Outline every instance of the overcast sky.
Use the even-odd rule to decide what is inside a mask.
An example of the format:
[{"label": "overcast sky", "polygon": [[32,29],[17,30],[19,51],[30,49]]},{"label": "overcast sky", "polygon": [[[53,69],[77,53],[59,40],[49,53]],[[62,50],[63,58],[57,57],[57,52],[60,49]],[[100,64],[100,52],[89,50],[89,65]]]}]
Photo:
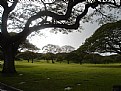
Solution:
[{"label": "overcast sky", "polygon": [[30,42],[37,46],[38,48],[42,49],[42,47],[48,44],[50,44],[59,45],[60,47],[65,45],[69,45],[75,47],[76,49],[80,47],[78,46],[82,46],[81,45],[85,40],[87,38],[91,36],[98,27],[98,24],[94,23],[95,24],[86,23],[83,25],[84,31],[83,29],[81,33],[79,32],[74,32],[67,34],[58,33],[56,34],[49,32],[49,30],[47,29],[44,30],[44,36],[35,36],[30,39]]}]

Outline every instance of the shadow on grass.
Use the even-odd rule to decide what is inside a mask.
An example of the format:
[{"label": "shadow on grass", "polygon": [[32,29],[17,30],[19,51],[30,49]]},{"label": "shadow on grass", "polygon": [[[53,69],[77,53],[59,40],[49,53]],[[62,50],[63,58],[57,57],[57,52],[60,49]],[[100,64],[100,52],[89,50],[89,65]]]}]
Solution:
[{"label": "shadow on grass", "polygon": [[121,65],[93,65],[95,66],[92,65],[87,67],[91,67],[102,68],[121,68]]},{"label": "shadow on grass", "polygon": [[16,65],[16,68],[32,68],[37,66],[25,65]]},{"label": "shadow on grass", "polygon": [[[15,65],[16,68],[30,68],[35,67],[37,66],[31,65]],[[3,64],[2,65],[1,63],[0,68],[3,68]]]}]

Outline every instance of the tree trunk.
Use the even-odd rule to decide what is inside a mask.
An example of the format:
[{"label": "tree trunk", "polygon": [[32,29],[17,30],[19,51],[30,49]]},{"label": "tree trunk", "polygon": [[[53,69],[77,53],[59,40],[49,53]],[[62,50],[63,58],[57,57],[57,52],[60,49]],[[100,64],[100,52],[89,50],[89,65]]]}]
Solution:
[{"label": "tree trunk", "polygon": [[4,59],[4,61],[2,73],[9,74],[17,73],[16,72],[15,65],[14,61],[17,50],[17,48],[15,51],[15,46],[9,44],[6,48],[3,49]]},{"label": "tree trunk", "polygon": [[29,59],[27,59],[28,61],[29,64]]},{"label": "tree trunk", "polygon": [[32,64],[34,60],[32,57]]},{"label": "tree trunk", "polygon": [[55,63],[53,59],[52,60],[53,65]]},{"label": "tree trunk", "polygon": [[69,60],[67,60],[68,65],[69,64]]}]

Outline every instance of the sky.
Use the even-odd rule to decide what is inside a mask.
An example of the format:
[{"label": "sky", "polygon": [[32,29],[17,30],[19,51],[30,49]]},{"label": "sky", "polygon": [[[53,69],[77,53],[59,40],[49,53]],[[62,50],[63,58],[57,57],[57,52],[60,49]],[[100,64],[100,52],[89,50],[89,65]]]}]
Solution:
[{"label": "sky", "polygon": [[50,44],[59,45],[60,47],[65,45],[69,45],[75,48],[75,49],[79,48],[82,44],[83,42],[84,44],[85,39],[91,36],[98,27],[99,27],[97,23],[91,24],[93,23],[87,23],[83,24],[83,30],[80,31],[82,32],[74,32],[67,34],[62,34],[61,32],[56,34],[55,33],[51,33],[50,30],[51,29],[44,29],[43,32],[44,35],[42,36],[37,36],[37,35],[32,37],[30,40],[31,43],[35,45],[39,48],[40,48],[40,52],[42,52],[42,47],[48,44]]}]

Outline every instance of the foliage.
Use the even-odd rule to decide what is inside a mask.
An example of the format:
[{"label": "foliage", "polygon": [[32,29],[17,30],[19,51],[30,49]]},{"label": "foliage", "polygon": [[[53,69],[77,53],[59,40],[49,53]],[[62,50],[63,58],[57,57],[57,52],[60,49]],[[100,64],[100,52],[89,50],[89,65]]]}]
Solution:
[{"label": "foliage", "polygon": [[61,53],[69,53],[75,50],[75,48],[69,45],[65,45],[61,47]]},{"label": "foliage", "polygon": [[59,46],[58,45],[49,44],[45,45],[42,49],[44,54],[45,53],[54,53],[55,54],[60,52],[61,50]]},{"label": "foliage", "polygon": [[78,49],[84,51],[89,52],[97,52],[102,53],[109,52],[121,54],[121,36],[120,38],[121,34],[121,28],[120,24],[121,26],[121,21],[120,21],[113,23],[109,23],[102,26],[95,31],[95,32],[90,38],[86,39],[85,43]]},{"label": "foliage", "polygon": [[71,53],[66,53],[66,57],[64,58],[68,61],[68,65],[70,61],[77,63],[81,63],[81,61],[80,57],[77,53],[73,52],[69,52]]},{"label": "foliage", "polygon": [[27,40],[26,40],[19,46],[19,50],[22,51],[28,50],[29,51],[36,51],[40,49],[38,48]]},{"label": "foliage", "polygon": [[57,45],[49,44],[45,46],[42,48],[42,49],[45,54],[44,53],[44,57],[47,61],[48,63],[48,60],[52,60],[52,64],[53,63],[55,62],[53,60],[57,59],[55,60],[61,62],[65,59],[66,59],[66,56],[68,56],[64,54],[69,53],[72,51],[74,51],[75,48],[71,46],[67,45],[60,47]]},{"label": "foliage", "polygon": [[[19,50],[22,51],[28,50],[31,51],[35,51],[40,49],[38,48],[34,45],[32,43],[31,44],[27,38],[26,40],[22,42],[19,46]],[[15,32],[10,32],[9,34],[10,36],[14,36],[18,34]]]},{"label": "foliage", "polygon": [[36,57],[37,59],[37,54],[33,52],[29,51],[27,51],[19,53],[16,57],[18,59],[28,60],[29,63],[30,59],[32,60],[32,64],[33,62],[33,61]]},{"label": "foliage", "polygon": [[61,47],[60,47],[57,45],[52,44],[49,44],[45,45],[42,49],[44,54],[45,53],[52,53],[56,54],[57,53],[67,53],[71,52],[75,50],[75,48],[69,45],[65,45]]},{"label": "foliage", "polygon": [[57,53],[56,56],[56,61],[61,63],[62,62],[67,59],[66,58],[67,53]]}]

